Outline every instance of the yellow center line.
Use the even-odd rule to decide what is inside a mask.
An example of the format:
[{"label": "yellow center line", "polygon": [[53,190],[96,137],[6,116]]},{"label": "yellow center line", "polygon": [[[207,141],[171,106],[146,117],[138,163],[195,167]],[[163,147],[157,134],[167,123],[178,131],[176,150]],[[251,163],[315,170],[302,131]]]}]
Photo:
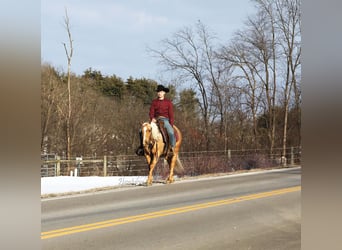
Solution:
[{"label": "yellow center line", "polygon": [[41,234],[41,239],[45,239],[67,235],[87,231],[103,228],[110,227],[145,220],[155,218],[187,212],[194,211],[201,209],[225,205],[256,199],[279,195],[287,193],[299,191],[301,190],[301,186],[295,186],[295,187],[280,189],[267,192],[259,193],[243,196],[211,202],[203,203],[187,206],[175,208],[164,210],[143,214],[121,218],[109,220],[93,223],[76,226],[54,230],[43,232]]}]

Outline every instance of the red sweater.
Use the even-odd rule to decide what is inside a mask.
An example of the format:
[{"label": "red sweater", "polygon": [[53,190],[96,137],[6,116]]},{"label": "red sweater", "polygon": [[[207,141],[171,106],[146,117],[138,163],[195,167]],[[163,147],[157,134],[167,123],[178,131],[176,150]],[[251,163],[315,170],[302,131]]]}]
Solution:
[{"label": "red sweater", "polygon": [[150,109],[149,116],[152,121],[153,118],[157,118],[156,119],[161,116],[168,118],[171,125],[172,127],[174,123],[174,117],[173,106],[172,102],[168,99],[159,100],[158,98],[153,100]]}]

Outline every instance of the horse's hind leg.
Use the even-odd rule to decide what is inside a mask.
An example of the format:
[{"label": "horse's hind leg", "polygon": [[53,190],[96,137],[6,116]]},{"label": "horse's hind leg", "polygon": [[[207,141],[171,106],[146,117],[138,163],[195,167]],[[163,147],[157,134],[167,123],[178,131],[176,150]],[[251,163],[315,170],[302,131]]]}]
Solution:
[{"label": "horse's hind leg", "polygon": [[173,178],[175,163],[176,163],[177,155],[173,155],[173,156],[168,158],[167,160],[169,165],[170,170],[169,171],[169,176],[166,181],[167,184],[170,184],[174,182],[174,176]]}]

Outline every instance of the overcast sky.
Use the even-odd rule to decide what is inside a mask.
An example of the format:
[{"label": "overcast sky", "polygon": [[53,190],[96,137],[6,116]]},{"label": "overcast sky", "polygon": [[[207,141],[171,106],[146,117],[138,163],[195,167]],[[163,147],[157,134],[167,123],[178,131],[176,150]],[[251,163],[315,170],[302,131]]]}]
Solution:
[{"label": "overcast sky", "polygon": [[246,18],[254,12],[254,7],[250,0],[147,0],[60,0],[56,1],[41,0],[41,56],[42,62],[46,62],[65,72],[67,68],[67,59],[64,48],[63,43],[68,44],[67,32],[64,25],[65,9],[67,7],[71,28],[74,51],[71,70],[80,76],[88,68],[101,71],[103,75],[115,75],[125,80],[129,77],[138,78],[143,77],[158,80],[160,76],[160,67],[157,60],[147,53],[147,47],[157,49],[163,39],[172,37],[175,32],[186,27],[194,26],[199,19],[218,37],[220,43],[226,43],[231,39],[234,32],[243,27]]}]

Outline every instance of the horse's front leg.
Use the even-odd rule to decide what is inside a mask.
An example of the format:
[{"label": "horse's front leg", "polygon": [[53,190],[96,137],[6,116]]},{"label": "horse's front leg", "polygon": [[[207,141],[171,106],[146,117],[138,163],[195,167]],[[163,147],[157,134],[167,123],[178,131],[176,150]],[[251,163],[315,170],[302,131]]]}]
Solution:
[{"label": "horse's front leg", "polygon": [[153,177],[153,171],[157,162],[157,158],[155,157],[153,157],[150,162],[149,165],[149,172],[147,182],[147,184],[146,182],[147,186],[151,186],[152,185]]},{"label": "horse's front leg", "polygon": [[147,182],[146,184],[148,185],[146,186],[151,185],[153,177],[153,169],[154,167],[152,165],[152,159],[154,158],[149,155],[147,154],[146,153],[145,158],[149,168],[149,172]]}]

